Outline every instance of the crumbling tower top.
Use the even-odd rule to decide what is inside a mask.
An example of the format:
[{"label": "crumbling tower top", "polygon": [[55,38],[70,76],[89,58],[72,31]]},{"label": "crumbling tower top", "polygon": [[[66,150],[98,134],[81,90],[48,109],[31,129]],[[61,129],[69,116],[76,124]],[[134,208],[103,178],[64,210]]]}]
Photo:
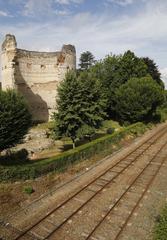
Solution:
[{"label": "crumbling tower top", "polygon": [[4,51],[13,50],[17,48],[17,44],[15,36],[10,34],[6,34],[5,40],[4,41],[2,45],[2,51]]},{"label": "crumbling tower top", "polygon": [[57,88],[59,84],[65,77],[66,73],[70,70],[76,69],[76,55],[75,46],[68,44],[69,45],[64,45],[60,51],[53,52],[49,52],[31,51],[17,48],[17,44],[15,36],[11,34],[7,34],[4,41],[2,45],[1,59],[2,74],[2,89],[5,90],[10,88],[15,89],[21,93],[26,99],[29,106],[30,112],[32,113],[33,121],[43,122],[47,121],[51,118],[57,107],[56,103],[57,93]]}]

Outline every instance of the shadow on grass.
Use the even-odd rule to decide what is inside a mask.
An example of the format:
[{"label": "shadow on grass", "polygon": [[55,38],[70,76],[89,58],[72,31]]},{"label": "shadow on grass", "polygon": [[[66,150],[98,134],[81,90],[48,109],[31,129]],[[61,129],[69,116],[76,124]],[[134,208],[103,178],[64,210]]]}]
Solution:
[{"label": "shadow on grass", "polygon": [[16,152],[7,152],[5,155],[1,156],[0,157],[0,165],[3,166],[4,166],[21,165],[30,163],[30,161],[28,157],[28,151],[26,149],[22,149]]}]

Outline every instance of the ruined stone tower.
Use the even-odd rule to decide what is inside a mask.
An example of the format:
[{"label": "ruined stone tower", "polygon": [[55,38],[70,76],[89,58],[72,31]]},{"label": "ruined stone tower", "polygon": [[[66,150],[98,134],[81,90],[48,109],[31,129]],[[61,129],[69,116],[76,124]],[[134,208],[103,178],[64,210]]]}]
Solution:
[{"label": "ruined stone tower", "polygon": [[9,88],[16,89],[23,94],[27,101],[34,121],[43,122],[49,120],[52,114],[56,108],[57,85],[63,80],[68,70],[76,68],[76,54],[75,47],[71,45],[63,45],[61,52],[42,52],[22,50],[17,48],[17,43],[14,35],[7,34],[2,46],[1,60],[2,64],[2,90],[5,90]]}]

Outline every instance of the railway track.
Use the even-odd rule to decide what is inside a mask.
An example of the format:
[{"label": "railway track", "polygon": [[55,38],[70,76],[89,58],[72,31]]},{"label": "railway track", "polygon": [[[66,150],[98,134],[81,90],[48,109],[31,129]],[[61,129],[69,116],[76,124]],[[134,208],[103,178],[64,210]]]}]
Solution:
[{"label": "railway track", "polygon": [[[129,186],[126,191],[122,194],[118,200],[116,200],[112,207],[110,207],[106,214],[105,214],[99,222],[94,228],[88,235],[85,239],[86,240],[90,239],[98,228],[103,224],[107,217],[111,214],[115,208],[119,206],[119,204],[123,201],[128,201],[127,196],[128,194],[128,199],[131,193],[132,195],[136,193],[138,195],[138,199],[135,203],[131,210],[129,212],[127,217],[126,215],[126,220],[120,225],[120,229],[114,238],[114,240],[120,239],[119,238],[127,225],[131,217],[140,205],[139,205],[142,200],[159,172],[160,168],[161,168],[165,161],[167,156],[163,157],[163,159],[160,163],[160,164],[153,167],[152,163],[154,163],[154,161],[158,155],[159,152],[166,146],[167,146],[167,142],[165,142],[165,143],[160,149],[158,152],[149,162],[143,169],[140,173]],[[144,178],[145,177],[146,179],[149,175],[150,179],[148,181],[142,182],[142,186],[140,180]],[[135,187],[135,193],[133,190]],[[131,199],[129,199],[130,203]],[[151,171],[149,169],[150,167]]]},{"label": "railway track", "polygon": [[[115,164],[100,175],[69,198],[57,206],[42,218],[36,221],[36,223],[20,232],[19,230],[14,234],[12,240],[45,239],[67,239],[71,240],[80,239],[86,240],[91,239],[109,239],[117,240],[119,238],[129,222],[130,218],[140,205],[140,203],[145,196],[163,164],[166,158],[166,155],[161,157],[163,150],[167,144],[164,137],[167,136],[167,127],[165,127],[145,141],[145,142],[138,146],[131,152],[122,158]],[[93,222],[87,228],[82,231],[78,229],[82,233],[79,239],[76,233],[72,236],[69,229],[77,228],[77,223],[82,224],[82,219],[86,219],[85,214],[92,210],[93,212],[92,203],[100,203],[104,199],[104,206],[101,207],[100,215],[97,213],[97,219]],[[118,191],[118,197],[113,199],[108,199],[105,197],[108,192],[112,193],[112,189],[109,191],[112,187],[120,186],[120,179],[124,177],[129,171],[133,172],[133,168],[135,174],[128,179],[128,184],[122,184],[123,188]],[[120,218],[116,226],[113,230],[108,222],[113,222],[116,214],[120,216]],[[123,207],[127,210],[122,212],[124,216],[121,216],[121,210]],[[128,203],[127,209],[121,204]],[[136,165],[140,166],[135,169]],[[144,159],[141,165],[142,159]],[[103,236],[103,235],[107,234],[107,236]]]}]

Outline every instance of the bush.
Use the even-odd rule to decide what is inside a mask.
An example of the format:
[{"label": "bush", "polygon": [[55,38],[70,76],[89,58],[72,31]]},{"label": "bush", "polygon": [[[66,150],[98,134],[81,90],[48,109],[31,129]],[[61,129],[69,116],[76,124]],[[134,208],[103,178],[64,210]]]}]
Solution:
[{"label": "bush", "polygon": [[31,194],[34,192],[34,188],[33,190],[32,186],[28,186],[24,188],[24,191],[25,193],[30,195]]},{"label": "bush", "polygon": [[4,91],[0,91],[0,151],[1,151],[8,148],[13,146],[20,142],[24,136],[27,132],[31,124],[31,116],[28,110],[28,107],[24,99],[21,95],[17,93],[13,90],[7,90],[6,92]]},{"label": "bush", "polygon": [[113,128],[108,128],[106,132],[108,133],[106,134],[110,134],[114,133],[115,129]]},{"label": "bush", "polygon": [[167,119],[167,108],[165,107],[160,107],[157,111],[156,115],[160,116],[159,117],[159,122],[165,122]]},{"label": "bush", "polygon": [[117,144],[126,134],[130,134],[135,135],[143,133],[147,128],[143,123],[136,123],[118,132],[114,132],[113,134],[105,136],[83,145],[76,148],[63,153],[55,157],[35,162],[31,163],[30,162],[24,165],[10,166],[0,166],[0,180],[3,181],[9,180],[28,179],[34,178],[53,171],[61,171],[65,169],[72,164],[76,162],[91,158],[97,154],[101,154],[101,156],[105,156],[112,153],[112,144]]}]

